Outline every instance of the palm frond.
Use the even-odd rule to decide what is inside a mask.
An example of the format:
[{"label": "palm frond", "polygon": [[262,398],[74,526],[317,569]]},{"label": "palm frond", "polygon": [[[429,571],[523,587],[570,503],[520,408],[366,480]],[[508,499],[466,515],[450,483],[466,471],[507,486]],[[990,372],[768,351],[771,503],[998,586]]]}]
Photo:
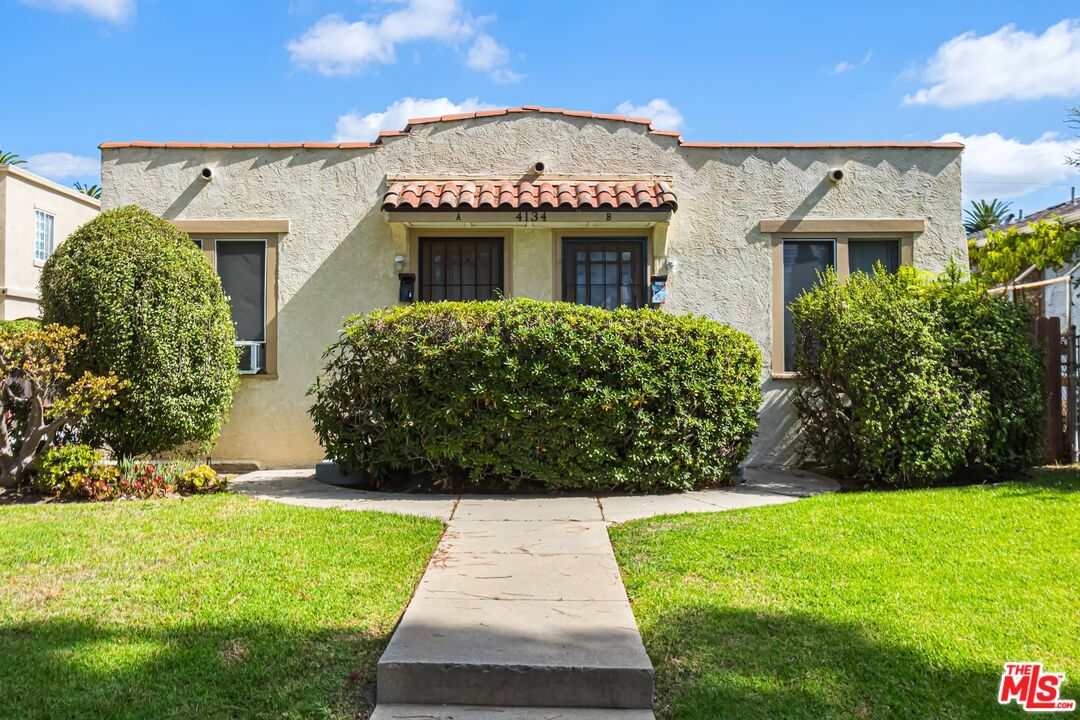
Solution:
[{"label": "palm frond", "polygon": [[75,182],[73,186],[76,190],[86,195],[95,199],[101,199],[101,188],[95,184],[85,185],[80,182]]},{"label": "palm frond", "polygon": [[1003,224],[1007,218],[1007,214],[1012,204],[995,198],[990,202],[983,200],[971,201],[971,207],[964,211],[964,227],[969,232],[976,232]]},{"label": "palm frond", "polygon": [[7,152],[0,150],[0,165],[17,165],[26,163],[25,159],[21,159],[17,152]]}]

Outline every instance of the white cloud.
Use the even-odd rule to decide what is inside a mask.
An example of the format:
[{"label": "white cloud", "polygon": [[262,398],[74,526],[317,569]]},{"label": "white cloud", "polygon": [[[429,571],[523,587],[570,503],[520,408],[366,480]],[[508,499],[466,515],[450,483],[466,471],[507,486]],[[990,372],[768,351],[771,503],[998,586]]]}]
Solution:
[{"label": "white cloud", "polygon": [[683,124],[683,116],[668,100],[661,98],[656,98],[643,105],[635,105],[629,101],[624,102],[616,107],[615,112],[619,114],[640,118],[650,118],[653,122],[654,127],[659,129],[672,130],[678,129]]},{"label": "white cloud", "polygon": [[870,62],[873,56],[873,50],[868,50],[864,55],[861,61],[857,64],[844,59],[831,68],[831,74],[841,74],[849,72],[856,69],[860,65],[864,65]]},{"label": "white cloud", "polygon": [[1026,143],[1016,138],[1007,138],[997,133],[965,135],[958,133],[949,133],[940,137],[940,141],[965,143],[965,148],[962,160],[965,202],[970,199],[995,197],[1005,199],[1022,197],[1050,184],[1063,181],[1075,174],[1076,170],[1065,163],[1067,155],[1080,150],[1080,139],[1061,139],[1058,133],[1047,132],[1032,142]]},{"label": "white cloud", "polygon": [[82,12],[97,18],[116,24],[122,24],[131,18],[135,12],[135,0],[21,0],[26,4],[32,5],[51,10],[63,12]]},{"label": "white cloud", "polygon": [[523,76],[506,67],[510,58],[509,51],[488,34],[479,34],[469,50],[466,62],[467,66],[475,70],[487,72],[496,83],[511,83],[520,81]]},{"label": "white cloud", "polygon": [[394,102],[381,112],[373,112],[362,116],[356,111],[340,116],[336,123],[334,142],[366,142],[374,140],[381,130],[401,130],[409,118],[428,117],[473,112],[496,107],[487,103],[480,102],[477,98],[469,98],[460,103],[455,103],[445,97],[432,99],[405,97]]},{"label": "white cloud", "polygon": [[1071,19],[1056,23],[1039,36],[1019,29],[1010,24],[991,34],[981,37],[970,31],[954,38],[941,45],[922,73],[923,80],[932,84],[902,98],[905,105],[934,105],[949,108],[1005,99],[1027,100],[1048,97],[1068,98],[1080,93],[1080,20]]},{"label": "white cloud", "polygon": [[31,156],[27,158],[26,168],[33,172],[56,181],[72,178],[96,177],[101,169],[97,158],[75,155],[64,152],[50,152]]},{"label": "white cloud", "polygon": [[513,81],[522,77],[505,66],[509,61],[509,52],[487,34],[477,35],[477,29],[487,19],[475,19],[463,10],[458,0],[406,0],[399,9],[376,20],[362,20],[350,22],[338,13],[324,16],[298,38],[289,41],[286,46],[294,63],[302,67],[309,67],[326,76],[355,74],[372,63],[391,63],[395,61],[397,45],[413,41],[428,40],[457,43],[476,37],[467,57],[469,67],[486,71],[497,81]]}]

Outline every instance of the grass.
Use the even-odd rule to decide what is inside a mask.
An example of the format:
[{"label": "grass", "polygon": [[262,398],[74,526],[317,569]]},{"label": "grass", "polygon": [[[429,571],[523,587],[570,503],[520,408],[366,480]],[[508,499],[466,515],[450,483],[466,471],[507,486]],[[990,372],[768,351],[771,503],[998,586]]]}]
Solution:
[{"label": "grass", "polygon": [[998,706],[995,693],[1006,660],[1043,660],[1047,670],[1068,674],[1064,698],[1080,698],[1080,472],[1042,470],[1033,482],[936,490],[832,495],[781,505],[710,515],[681,515],[634,522],[611,530],[614,545],[647,649],[657,669],[657,715],[662,718],[981,718],[1024,715],[1014,706]]},{"label": "grass", "polygon": [[442,532],[437,521],[380,514],[292,507],[227,494],[183,499],[0,508],[0,718],[353,718],[366,715],[366,689],[374,679],[374,666]]}]

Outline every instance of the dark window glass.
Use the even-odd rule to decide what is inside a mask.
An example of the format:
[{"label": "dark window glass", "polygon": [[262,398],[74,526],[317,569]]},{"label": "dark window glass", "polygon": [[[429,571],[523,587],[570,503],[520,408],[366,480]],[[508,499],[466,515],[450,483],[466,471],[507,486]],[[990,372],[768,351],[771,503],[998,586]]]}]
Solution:
[{"label": "dark window glass", "polygon": [[201,250],[203,249],[204,245],[203,240],[201,239],[192,239],[193,244],[194,244]]},{"label": "dark window glass", "polygon": [[247,341],[265,341],[265,262],[266,244],[262,241],[227,241],[217,240],[216,245],[217,268],[225,294],[229,297],[233,322],[236,327],[237,339]]},{"label": "dark window glass", "polygon": [[849,273],[860,271],[872,275],[875,267],[880,262],[888,273],[895,273],[899,269],[900,261],[900,245],[899,240],[892,239],[880,240],[853,240],[848,241]]},{"label": "dark window glass", "polygon": [[420,300],[429,301],[454,300],[491,300],[503,295],[503,242],[501,238],[420,238]]},{"label": "dark window glass", "polygon": [[620,238],[615,239],[566,239],[563,251],[563,297],[564,301],[611,309],[623,306],[642,308],[646,302],[646,290],[644,238]]},{"label": "dark window glass", "polygon": [[834,240],[801,240],[797,241],[785,240],[783,246],[784,339],[784,369],[791,372],[794,368],[793,353],[794,337],[790,304],[817,282],[818,273],[834,266],[835,258]]}]

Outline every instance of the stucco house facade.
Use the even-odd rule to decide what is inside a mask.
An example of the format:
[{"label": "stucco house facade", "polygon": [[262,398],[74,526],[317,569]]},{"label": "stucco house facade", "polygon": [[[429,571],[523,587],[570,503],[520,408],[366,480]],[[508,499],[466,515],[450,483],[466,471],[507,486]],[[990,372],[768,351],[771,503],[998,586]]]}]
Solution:
[{"label": "stucco house facade", "polygon": [[908,262],[935,272],[967,252],[961,218],[961,146],[954,143],[761,144],[689,142],[642,119],[533,107],[411,120],[403,131],[383,132],[374,143],[104,143],[101,147],[105,207],[138,204],[173,222],[198,242],[221,273],[245,349],[242,382],[213,458],[224,461],[256,461],[263,467],[312,465],[323,457],[308,420],[306,391],[320,370],[322,352],[338,335],[345,316],[405,301],[523,296],[611,306],[655,306],[665,312],[702,314],[749,333],[763,350],[765,402],[751,464],[790,462],[794,421],[789,403],[785,303],[813,280],[815,270],[833,264],[841,275],[881,260],[888,266]]},{"label": "stucco house facade", "polygon": [[92,197],[60,185],[14,165],[1,164],[0,169],[0,319],[8,320],[39,317],[38,281],[41,269],[51,253],[71,232],[94,217],[100,211],[100,202]]}]

